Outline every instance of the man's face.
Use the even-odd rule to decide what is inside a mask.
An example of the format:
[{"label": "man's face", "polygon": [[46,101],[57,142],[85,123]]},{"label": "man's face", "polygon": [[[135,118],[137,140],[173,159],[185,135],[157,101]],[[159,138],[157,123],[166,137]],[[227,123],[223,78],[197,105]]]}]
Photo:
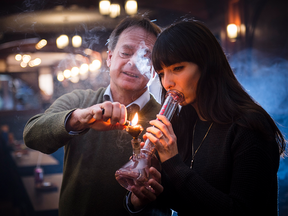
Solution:
[{"label": "man's face", "polygon": [[152,71],[151,54],[153,46],[156,40],[156,36],[151,33],[149,33],[142,28],[138,27],[130,27],[122,32],[119,38],[116,46],[114,51],[109,51],[107,61],[107,65],[110,69],[110,75],[111,79],[110,81],[111,89],[115,91],[123,91],[144,92],[150,79],[152,75]]}]

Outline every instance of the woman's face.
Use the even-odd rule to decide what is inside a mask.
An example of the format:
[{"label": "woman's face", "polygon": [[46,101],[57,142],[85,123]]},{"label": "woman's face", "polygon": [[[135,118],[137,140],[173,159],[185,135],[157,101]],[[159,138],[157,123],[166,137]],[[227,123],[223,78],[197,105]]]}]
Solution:
[{"label": "woman's face", "polygon": [[163,67],[161,71],[158,71],[158,75],[161,77],[161,81],[163,86],[167,91],[173,89],[175,89],[183,93],[185,97],[185,101],[179,105],[184,106],[190,104],[194,106],[195,106],[196,102],[196,96],[197,84],[201,74],[199,68],[196,64],[189,62],[180,62],[182,63],[177,63],[172,65],[168,67]]}]

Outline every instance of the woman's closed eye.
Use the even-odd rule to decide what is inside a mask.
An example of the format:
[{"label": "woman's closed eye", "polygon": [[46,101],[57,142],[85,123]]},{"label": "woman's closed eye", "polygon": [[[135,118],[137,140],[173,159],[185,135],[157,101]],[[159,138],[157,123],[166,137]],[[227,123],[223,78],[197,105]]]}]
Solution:
[{"label": "woman's closed eye", "polygon": [[180,71],[185,67],[183,66],[176,66],[178,67],[174,67],[173,70],[173,71],[178,72],[176,71]]},{"label": "woman's closed eye", "polygon": [[164,75],[164,72],[162,71],[158,72],[157,73],[158,75],[161,79]]}]

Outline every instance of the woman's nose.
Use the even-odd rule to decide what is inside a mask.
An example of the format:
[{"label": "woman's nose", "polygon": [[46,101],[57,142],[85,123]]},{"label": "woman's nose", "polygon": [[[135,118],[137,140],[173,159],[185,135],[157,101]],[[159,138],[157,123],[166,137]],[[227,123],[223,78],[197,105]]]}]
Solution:
[{"label": "woman's nose", "polygon": [[175,85],[175,83],[172,76],[170,75],[168,74],[170,73],[165,73],[165,74],[162,78],[162,84],[165,89],[168,90],[174,87]]}]

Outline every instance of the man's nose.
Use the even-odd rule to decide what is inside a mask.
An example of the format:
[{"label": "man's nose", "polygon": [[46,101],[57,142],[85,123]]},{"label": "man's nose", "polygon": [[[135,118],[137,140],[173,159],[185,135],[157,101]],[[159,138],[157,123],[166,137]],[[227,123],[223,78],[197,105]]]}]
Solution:
[{"label": "man's nose", "polygon": [[134,66],[135,65],[135,61],[137,61],[137,56],[135,56],[135,54],[131,56],[128,60],[127,64],[130,66]]}]

